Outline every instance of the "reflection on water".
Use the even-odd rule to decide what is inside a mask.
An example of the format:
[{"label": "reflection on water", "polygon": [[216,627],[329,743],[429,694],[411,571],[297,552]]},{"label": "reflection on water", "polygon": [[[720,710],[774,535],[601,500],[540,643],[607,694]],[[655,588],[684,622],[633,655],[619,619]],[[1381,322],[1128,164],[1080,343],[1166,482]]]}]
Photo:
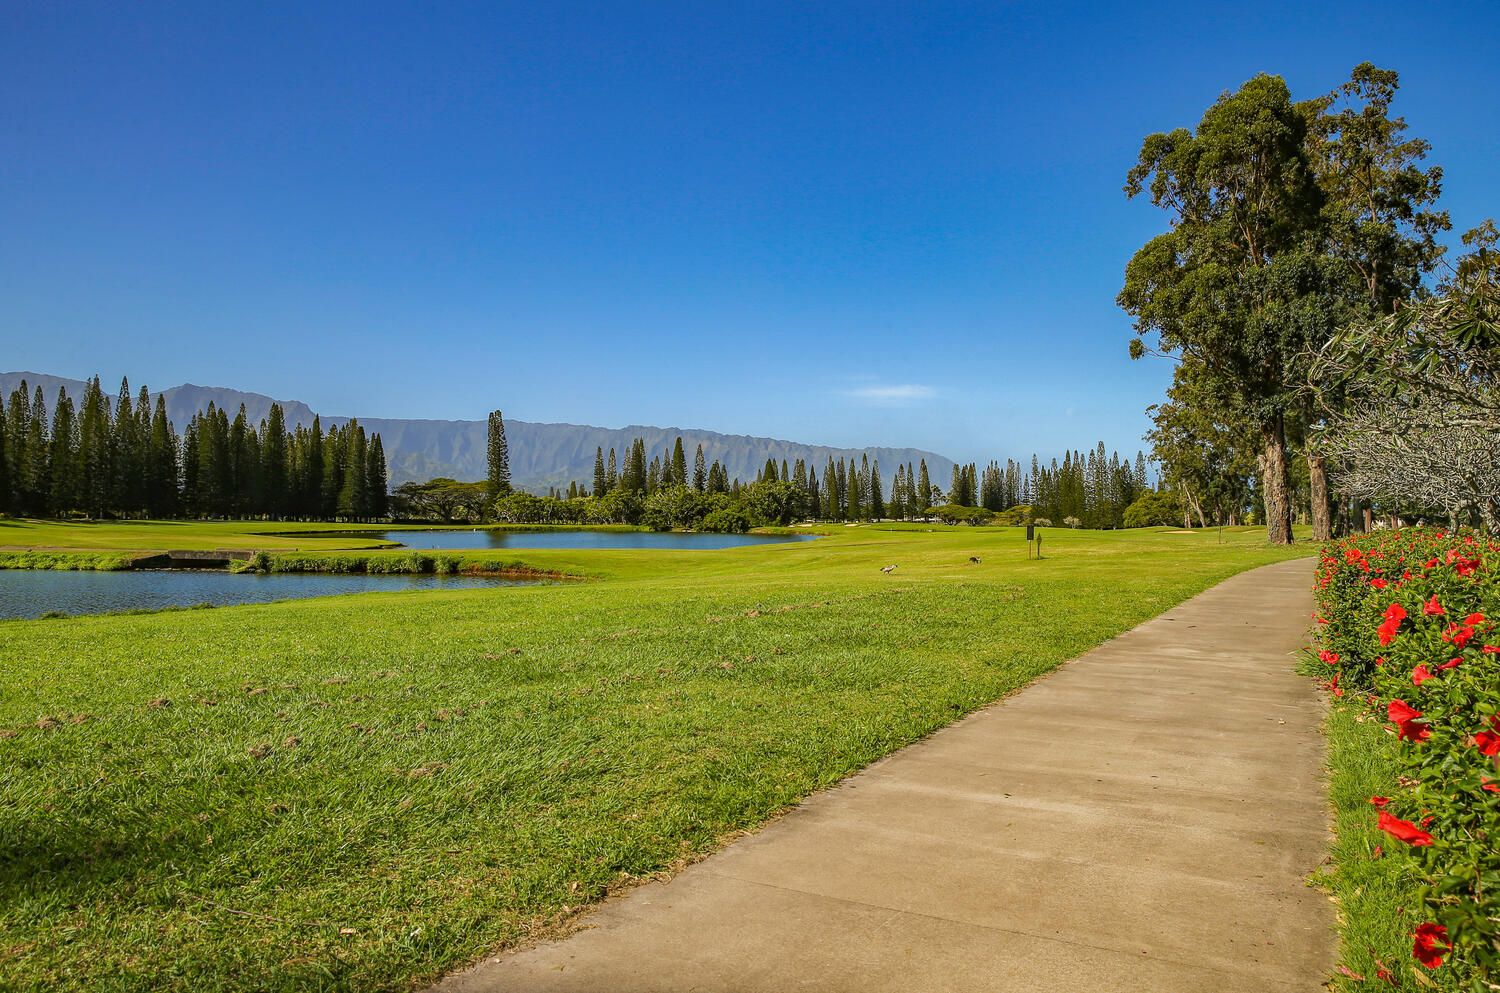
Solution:
[{"label": "reflection on water", "polygon": [[373,591],[425,590],[530,585],[538,581],[473,576],[258,573],[233,574],[220,571],[129,571],[107,572],[31,570],[0,570],[0,619],[33,618],[51,612],[90,614],[124,610],[151,610],[207,604],[230,605]]}]

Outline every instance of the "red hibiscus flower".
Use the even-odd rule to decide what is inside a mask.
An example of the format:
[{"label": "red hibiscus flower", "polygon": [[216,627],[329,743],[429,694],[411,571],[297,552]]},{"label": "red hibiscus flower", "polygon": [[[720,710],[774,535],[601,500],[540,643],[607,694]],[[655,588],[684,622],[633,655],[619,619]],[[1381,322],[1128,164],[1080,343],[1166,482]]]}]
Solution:
[{"label": "red hibiscus flower", "polygon": [[1434,837],[1415,824],[1395,817],[1386,811],[1382,810],[1378,813],[1377,828],[1415,847],[1421,847],[1433,845]]},{"label": "red hibiscus flower", "polygon": [[1457,656],[1440,665],[1438,668],[1442,670],[1450,670],[1458,667],[1463,660]]},{"label": "red hibiscus flower", "polygon": [[1448,940],[1447,928],[1439,924],[1428,922],[1419,925],[1416,929],[1412,955],[1427,969],[1436,969],[1442,965],[1444,956],[1451,950]]},{"label": "red hibiscus flower", "polygon": [[1388,716],[1391,721],[1397,724],[1398,738],[1418,742],[1425,741],[1430,735],[1430,729],[1424,724],[1418,723],[1416,719],[1422,717],[1422,712],[1415,710],[1402,701],[1398,699],[1390,702],[1388,706]]},{"label": "red hibiscus flower", "polygon": [[1384,796],[1373,796],[1369,798],[1369,803],[1379,808],[1385,807],[1389,802],[1389,798]]},{"label": "red hibiscus flower", "polygon": [[1463,624],[1472,626],[1485,623],[1486,618],[1484,614],[1475,612],[1469,615],[1464,619]]},{"label": "red hibiscus flower", "polygon": [[1382,590],[1387,588],[1389,584],[1385,578],[1376,578],[1371,580],[1370,586],[1378,590]]},{"label": "red hibiscus flower", "polygon": [[1493,757],[1500,754],[1500,716],[1490,717],[1490,726],[1492,730],[1482,731],[1474,735],[1474,743],[1484,756]]},{"label": "red hibiscus flower", "polygon": [[1441,616],[1445,614],[1445,610],[1441,605],[1436,594],[1433,594],[1429,600],[1424,605],[1422,611],[1425,616]]},{"label": "red hibiscus flower", "polygon": [[1378,641],[1381,647],[1387,647],[1394,639],[1399,629],[1400,621],[1396,619],[1388,619],[1377,628]]},{"label": "red hibiscus flower", "polygon": [[1471,626],[1464,626],[1451,625],[1442,638],[1459,648],[1464,648],[1474,635],[1475,629]]},{"label": "red hibiscus flower", "polygon": [[1412,682],[1414,686],[1419,686],[1424,682],[1430,679],[1435,678],[1433,673],[1429,671],[1426,665],[1419,665],[1413,670],[1412,677]]},{"label": "red hibiscus flower", "polygon": [[1319,659],[1323,662],[1332,665],[1338,663],[1340,656],[1336,653],[1328,650],[1324,650],[1319,653]]}]

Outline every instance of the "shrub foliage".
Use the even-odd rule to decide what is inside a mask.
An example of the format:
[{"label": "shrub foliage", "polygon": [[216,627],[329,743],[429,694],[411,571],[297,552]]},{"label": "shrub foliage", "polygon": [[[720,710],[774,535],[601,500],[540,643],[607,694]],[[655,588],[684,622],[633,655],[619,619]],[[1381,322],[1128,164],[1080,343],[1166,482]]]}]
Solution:
[{"label": "shrub foliage", "polygon": [[1371,818],[1394,839],[1392,855],[1408,861],[1413,890],[1408,910],[1422,909],[1412,936],[1414,956],[1425,975],[1452,990],[1494,990],[1500,977],[1500,697],[1500,544],[1477,535],[1424,528],[1357,536],[1331,543],[1323,550],[1317,581],[1322,662],[1330,671],[1327,686],[1340,695],[1360,693],[1391,733],[1400,773],[1385,795],[1371,797]]}]

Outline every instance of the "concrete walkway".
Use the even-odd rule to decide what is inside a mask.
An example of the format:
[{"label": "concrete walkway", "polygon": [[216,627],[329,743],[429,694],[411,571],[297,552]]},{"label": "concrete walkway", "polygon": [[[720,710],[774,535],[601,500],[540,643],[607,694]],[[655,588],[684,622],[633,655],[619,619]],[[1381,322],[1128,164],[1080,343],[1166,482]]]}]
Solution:
[{"label": "concrete walkway", "polygon": [[1311,612],[1311,563],[1306,560],[1270,566],[1233,578],[1070,663],[1020,693],[870,767],[776,822],[663,883],[648,884],[602,906],[568,939],[490,960],[439,985],[443,993],[649,993],[1023,991],[1027,993],[1317,991],[1336,961],[1332,907],[1303,881],[1323,857],[1327,840],[1319,703],[1310,683],[1290,671]]}]

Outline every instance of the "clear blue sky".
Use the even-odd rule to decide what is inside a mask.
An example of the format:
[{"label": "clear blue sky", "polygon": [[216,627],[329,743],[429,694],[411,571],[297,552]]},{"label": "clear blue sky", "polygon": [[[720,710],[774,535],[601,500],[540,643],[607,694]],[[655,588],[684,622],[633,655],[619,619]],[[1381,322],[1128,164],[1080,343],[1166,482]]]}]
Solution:
[{"label": "clear blue sky", "polygon": [[1500,3],[1139,4],[1030,2],[870,4],[92,4],[7,2],[0,31],[0,368],[250,388],[343,414],[477,419],[495,405],[522,420],[691,426],[843,445],[914,445],[969,459],[1047,453],[1096,441],[1133,452],[1170,369],[1126,358],[1129,322],[1113,303],[1126,259],[1165,219],[1119,191],[1145,133],[1194,123],[1213,97],[1261,70],[1284,74],[1300,98],[1331,89],[1365,58],[1403,73],[1400,110],[1446,170],[1445,204],[1460,229],[1500,210],[1500,101],[1494,100]]}]

